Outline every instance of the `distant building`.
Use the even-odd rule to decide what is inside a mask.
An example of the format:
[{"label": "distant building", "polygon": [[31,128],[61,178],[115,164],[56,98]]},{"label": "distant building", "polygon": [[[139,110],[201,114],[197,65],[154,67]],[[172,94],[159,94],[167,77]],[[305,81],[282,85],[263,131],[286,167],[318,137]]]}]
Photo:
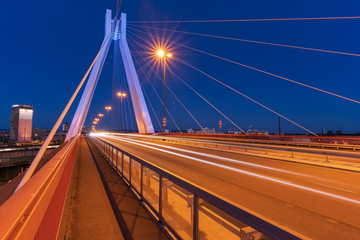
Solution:
[{"label": "distant building", "polygon": [[269,135],[268,131],[260,130],[250,130],[250,128],[247,132],[247,134],[254,135]]},{"label": "distant building", "polygon": [[227,132],[230,134],[243,134],[243,132],[235,130],[236,131],[232,131],[231,129]]},{"label": "distant building", "polygon": [[32,133],[32,126],[33,110],[33,106],[31,105],[13,105],[12,107],[11,118],[10,139],[10,140],[18,142],[29,142],[31,141]]},{"label": "distant building", "polygon": [[33,138],[34,140],[38,140],[42,141],[46,139],[50,132],[50,130],[48,129],[41,129],[43,128],[34,127],[33,130]]},{"label": "distant building", "polygon": [[69,128],[70,128],[70,124],[68,123],[63,123],[62,127],[62,131],[64,132],[68,132]]},{"label": "distant building", "polygon": [[0,130],[0,145],[3,145],[8,143],[9,137],[9,131],[4,130]]},{"label": "distant building", "polygon": [[215,128],[208,128],[206,127],[202,129],[187,129],[187,133],[216,133],[215,130]]}]

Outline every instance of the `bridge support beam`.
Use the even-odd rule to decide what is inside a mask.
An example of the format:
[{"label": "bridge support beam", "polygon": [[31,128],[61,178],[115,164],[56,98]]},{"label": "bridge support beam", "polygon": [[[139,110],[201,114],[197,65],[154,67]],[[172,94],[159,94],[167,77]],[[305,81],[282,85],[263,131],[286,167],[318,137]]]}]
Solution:
[{"label": "bridge support beam", "polygon": [[[66,140],[68,140],[80,133],[84,125],[97,83],[112,40],[118,40],[119,45],[129,88],[134,110],[139,133],[154,133],[154,129],[152,123],[146,103],[143,94],[135,67],[126,38],[126,14],[122,13],[121,16],[120,32],[119,27],[120,21],[116,19],[111,20],[112,10],[107,9],[105,17],[105,38],[103,42],[103,49],[100,54],[95,63],[74,116],[67,135]],[[109,33],[112,36],[109,38]]]},{"label": "bridge support beam", "polygon": [[154,129],[152,123],[147,106],[145,101],[136,70],[134,64],[127,41],[126,36],[126,14],[122,12],[121,17],[121,23],[120,30],[121,30],[119,43],[120,47],[120,50],[123,62],[129,88],[134,110],[139,133],[154,133]]},{"label": "bridge support beam", "polygon": [[111,10],[108,9],[105,16],[105,37],[102,44],[103,48],[94,65],[91,72],[85,88],[73,119],[66,137],[66,140],[68,140],[76,135],[81,132],[85,122],[93,95],[104,64],[111,42],[111,37],[108,37],[111,32]]}]

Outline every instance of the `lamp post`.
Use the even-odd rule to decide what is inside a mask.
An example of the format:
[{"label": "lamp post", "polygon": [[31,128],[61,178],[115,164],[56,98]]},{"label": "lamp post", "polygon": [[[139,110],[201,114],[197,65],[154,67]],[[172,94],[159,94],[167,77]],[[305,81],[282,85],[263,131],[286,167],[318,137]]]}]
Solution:
[{"label": "lamp post", "polygon": [[100,119],[99,118],[95,118],[93,122],[94,126],[93,127],[95,131],[95,125],[99,123]]},{"label": "lamp post", "polygon": [[107,112],[107,131],[109,131],[109,110],[113,109],[112,108],[111,106],[106,106],[105,109]]},{"label": "lamp post", "polygon": [[[98,116],[100,117],[100,121],[104,115],[105,114],[99,113]],[[100,126],[99,127],[100,129]]]},{"label": "lamp post", "polygon": [[163,134],[165,137],[165,129],[167,120],[166,119],[166,107],[165,102],[166,98],[166,59],[172,57],[172,55],[171,53],[167,53],[162,49],[158,49],[156,53],[157,57],[163,61],[164,80],[164,90],[163,107]]},{"label": "lamp post", "polygon": [[122,111],[122,105],[123,97],[126,97],[126,93],[120,92],[119,93],[118,91],[117,96],[121,98],[121,103],[120,110],[121,108],[120,113],[120,132],[122,132],[122,114],[123,116]]}]

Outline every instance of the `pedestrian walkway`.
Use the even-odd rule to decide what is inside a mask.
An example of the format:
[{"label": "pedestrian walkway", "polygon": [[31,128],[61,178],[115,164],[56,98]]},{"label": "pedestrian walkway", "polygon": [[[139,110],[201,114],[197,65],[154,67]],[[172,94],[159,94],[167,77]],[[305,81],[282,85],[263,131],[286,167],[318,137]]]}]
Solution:
[{"label": "pedestrian walkway", "polygon": [[67,203],[65,208],[59,239],[153,239],[167,239],[165,234],[133,195],[127,186],[96,149],[91,142],[87,142],[82,136],[80,142],[71,185],[69,190]]}]

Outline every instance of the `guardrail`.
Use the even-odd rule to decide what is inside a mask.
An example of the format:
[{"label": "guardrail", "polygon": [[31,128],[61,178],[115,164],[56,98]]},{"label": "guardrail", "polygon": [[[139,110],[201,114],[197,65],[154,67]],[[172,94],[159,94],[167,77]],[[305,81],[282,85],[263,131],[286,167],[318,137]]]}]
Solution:
[{"label": "guardrail", "polygon": [[10,167],[14,166],[23,165],[30,165],[33,159],[31,158],[29,159],[16,160],[4,161],[0,161],[0,168]]},{"label": "guardrail", "polygon": [[356,151],[360,150],[360,137],[328,137],[294,136],[289,136],[267,135],[250,135],[228,134],[168,134],[165,136],[173,136],[185,138],[213,140],[222,141],[244,142],[247,143],[271,144],[278,145],[309,147],[328,149],[346,149]]},{"label": "guardrail", "polygon": [[206,149],[218,150],[254,156],[262,156],[275,159],[296,160],[305,160],[309,161],[310,158],[318,163],[327,163],[336,161],[345,162],[355,162],[360,163],[358,160],[360,156],[360,152],[334,152],[334,150],[324,149],[301,149],[289,146],[274,146],[270,147],[269,145],[250,145],[246,143],[238,142],[232,142],[216,141],[212,142],[208,139],[201,139],[160,136],[144,135],[129,135],[134,136],[138,139],[142,139],[146,140],[150,139],[155,141],[172,143],[175,144]]},{"label": "guardrail", "polygon": [[35,175],[31,177],[29,181],[20,188],[0,207],[0,239],[56,239],[69,184],[79,141],[79,137],[75,137],[66,143],[67,144],[48,161]]},{"label": "guardrail", "polygon": [[[32,146],[28,147],[24,147],[8,148],[0,148],[0,161],[4,159],[9,159],[23,157],[30,157],[35,156],[41,147],[42,146]],[[50,145],[52,146],[48,146],[47,150],[56,148],[60,145]]]},{"label": "guardrail", "polygon": [[220,239],[239,239],[243,240],[266,239],[301,239],[298,234],[287,231],[268,220],[252,212],[218,196],[159,167],[145,160],[135,156],[101,139],[94,137],[90,137],[90,139],[106,159],[128,185],[131,190],[168,236],[173,239]]}]

